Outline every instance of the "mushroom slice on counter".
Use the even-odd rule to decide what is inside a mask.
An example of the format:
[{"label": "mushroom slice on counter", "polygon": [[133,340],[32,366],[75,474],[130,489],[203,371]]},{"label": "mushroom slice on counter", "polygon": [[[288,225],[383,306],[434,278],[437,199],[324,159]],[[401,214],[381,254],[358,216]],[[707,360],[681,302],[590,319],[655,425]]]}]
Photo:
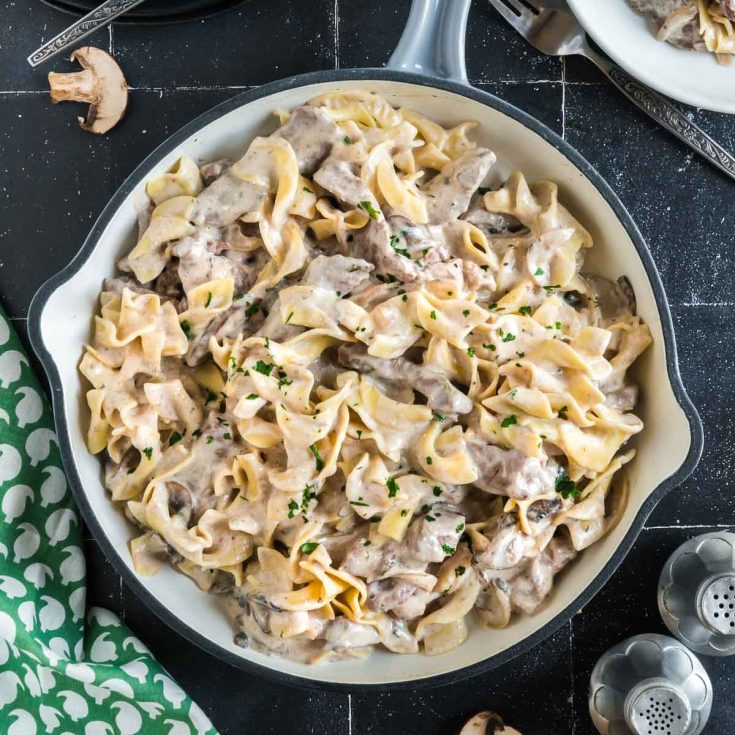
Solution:
[{"label": "mushroom slice on counter", "polygon": [[483,711],[471,718],[465,725],[459,735],[522,735],[519,731],[511,727],[505,726],[501,717],[495,713],[490,711]]},{"label": "mushroom slice on counter", "polygon": [[80,126],[84,129],[97,134],[104,134],[114,127],[124,115],[127,106],[128,94],[128,87],[122,71],[112,56],[100,49],[89,46],[75,50],[70,58],[76,61],[83,67],[83,71],[70,73],[49,73],[48,77],[52,102],[72,101],[85,102],[90,104],[86,117],[78,117]]}]

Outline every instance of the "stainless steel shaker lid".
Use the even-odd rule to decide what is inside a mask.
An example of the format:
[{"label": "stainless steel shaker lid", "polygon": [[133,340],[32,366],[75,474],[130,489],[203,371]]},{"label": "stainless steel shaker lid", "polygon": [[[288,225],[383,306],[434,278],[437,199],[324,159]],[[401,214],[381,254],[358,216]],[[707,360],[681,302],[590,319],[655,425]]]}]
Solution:
[{"label": "stainless steel shaker lid", "polygon": [[692,711],[688,698],[679,686],[665,678],[644,680],[630,690],[625,700],[624,709],[625,720],[631,732],[643,735],[685,735],[690,724]]},{"label": "stainless steel shaker lid", "polygon": [[675,639],[657,634],[645,634],[632,637],[613,647],[600,658],[591,675],[589,699],[590,715],[599,732],[605,735],[697,735],[702,732],[709,717],[712,701],[712,687],[708,676],[697,657]]},{"label": "stainless steel shaker lid", "polygon": [[658,602],[661,615],[669,630],[690,649],[700,654],[722,656],[735,654],[735,534],[724,531],[701,535],[689,540],[677,549],[666,562],[660,576],[658,590]]}]

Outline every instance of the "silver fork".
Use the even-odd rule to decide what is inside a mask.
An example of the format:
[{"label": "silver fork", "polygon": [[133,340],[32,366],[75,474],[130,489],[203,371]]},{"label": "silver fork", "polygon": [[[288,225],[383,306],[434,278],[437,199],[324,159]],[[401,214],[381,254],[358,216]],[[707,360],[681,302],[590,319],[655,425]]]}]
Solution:
[{"label": "silver fork", "polygon": [[588,41],[585,31],[570,10],[565,0],[489,0],[493,6],[526,40],[543,53],[554,56],[581,55],[594,62],[622,94],[661,125],[726,174],[735,180],[735,158],[695,124],[669,100],[640,83],[606,57],[594,50]]}]

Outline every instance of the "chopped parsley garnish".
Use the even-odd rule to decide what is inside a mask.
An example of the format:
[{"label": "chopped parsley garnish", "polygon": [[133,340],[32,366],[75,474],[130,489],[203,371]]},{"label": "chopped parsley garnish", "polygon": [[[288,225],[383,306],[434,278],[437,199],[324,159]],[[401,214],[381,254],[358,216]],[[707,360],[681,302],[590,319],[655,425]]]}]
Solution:
[{"label": "chopped parsley garnish", "polygon": [[143,451],[143,454],[148,458],[146,459],[151,460],[153,451],[152,447],[146,447]]},{"label": "chopped parsley garnish", "polygon": [[199,438],[202,434],[202,433],[201,429],[198,429],[193,432],[192,431],[192,436],[196,438]]},{"label": "chopped parsley garnish", "polygon": [[311,189],[305,186],[304,185],[303,190],[304,192],[312,194],[314,193]]},{"label": "chopped parsley garnish", "polygon": [[521,306],[519,309],[519,313],[522,315],[526,316],[530,316],[532,312],[532,307],[528,306]]},{"label": "chopped parsley garnish", "polygon": [[269,377],[272,371],[275,366],[271,364],[264,363],[262,360],[258,360],[253,367],[255,371],[262,374]]},{"label": "chopped parsley garnish", "polygon": [[505,343],[513,341],[517,338],[515,335],[511,333],[507,333],[502,337],[502,341]]},{"label": "chopped parsley garnish", "polygon": [[498,349],[497,348],[494,344],[490,343],[483,343],[483,348],[488,349],[491,351],[495,351]]},{"label": "chopped parsley garnish", "polygon": [[286,321],[285,319],[285,324],[288,324],[293,316],[294,316],[294,312],[292,310],[288,315]]},{"label": "chopped parsley garnish", "polygon": [[456,526],[455,531],[457,533],[462,533],[465,527],[465,523],[461,523]]},{"label": "chopped parsley garnish", "polygon": [[310,554],[319,546],[319,542],[305,542],[300,546],[300,551],[305,554]]},{"label": "chopped parsley garnish", "polygon": [[560,321],[556,321],[555,324],[555,326],[557,330],[561,330],[562,328],[562,324]]},{"label": "chopped parsley garnish", "polygon": [[520,357],[521,359],[525,357],[525,352],[519,351],[516,353],[519,359]]},{"label": "chopped parsley garnish", "polygon": [[368,503],[360,501],[350,501],[350,505],[351,504],[355,506],[359,506],[368,507]]},{"label": "chopped parsley garnish", "polygon": [[431,456],[428,456],[424,459],[426,459],[426,463],[427,465],[431,465],[433,464],[433,460]]},{"label": "chopped parsley garnish", "polygon": [[251,393],[246,396],[246,400],[255,400],[259,398],[259,395],[255,393]]},{"label": "chopped parsley garnish", "polygon": [[557,476],[555,482],[555,489],[564,499],[580,497],[581,491],[578,487],[575,482],[570,479],[566,472],[562,470]]},{"label": "chopped parsley garnish", "polygon": [[438,422],[442,422],[445,418],[445,416],[433,410],[432,415],[432,420]]},{"label": "chopped parsley garnish", "polygon": [[292,499],[288,505],[288,517],[289,519],[293,518],[299,507],[295,500]]},{"label": "chopped parsley garnish", "polygon": [[209,403],[218,400],[218,395],[212,391],[208,389],[207,388],[206,393],[205,403]]},{"label": "chopped parsley garnish", "polygon": [[482,196],[483,196],[490,191],[490,188],[484,187],[479,187],[476,192]]},{"label": "chopped parsley garnish", "polygon": [[343,141],[344,144],[347,145],[351,145],[352,143],[352,141],[350,137],[348,136],[344,136]]},{"label": "chopped parsley garnish", "polygon": [[207,444],[210,444],[214,442],[214,438],[212,436],[208,436],[207,439]]},{"label": "chopped parsley garnish", "polygon": [[568,418],[567,414],[568,410],[568,406],[563,406],[558,412],[558,417],[564,420]]},{"label": "chopped parsley garnish", "polygon": [[433,522],[436,520],[435,517],[432,516],[427,514],[426,517],[427,522]]},{"label": "chopped parsley garnish", "polygon": [[429,512],[431,510],[431,506],[427,505],[429,504],[424,504],[421,508],[421,512],[425,514]]},{"label": "chopped parsley garnish", "polygon": [[406,517],[408,514],[408,510],[406,509],[402,509],[400,513],[401,518],[402,517]]},{"label": "chopped parsley garnish", "polygon": [[210,304],[212,300],[213,295],[212,291],[208,291],[207,299],[205,303],[205,308],[209,307]]},{"label": "chopped parsley garnish", "polygon": [[307,510],[309,503],[315,496],[314,490],[312,485],[307,484],[302,492],[302,496],[301,509],[303,513]]},{"label": "chopped parsley garnish", "polygon": [[366,539],[363,545],[366,547],[371,545],[371,541],[368,539],[367,541]]},{"label": "chopped parsley garnish", "polygon": [[538,267],[534,273],[534,276],[541,276],[544,274],[544,270],[542,268]]},{"label": "chopped parsley garnish", "polygon": [[324,461],[320,455],[319,450],[315,442],[308,447],[315,459],[315,463],[317,472],[320,472],[324,467]]},{"label": "chopped parsley garnish", "polygon": [[468,317],[470,313],[470,310],[466,309],[462,311],[463,315],[463,316]]},{"label": "chopped parsley garnish", "polygon": [[472,346],[467,349],[467,353],[469,357],[474,357],[475,355],[475,350]]},{"label": "chopped parsley garnish", "polygon": [[364,210],[369,216],[372,220],[377,220],[379,213],[379,211],[375,209],[370,201],[366,200],[360,202],[358,206],[359,208]]},{"label": "chopped parsley garnish", "polygon": [[460,565],[455,568],[455,576],[459,577],[463,575],[465,573],[466,569],[465,567]]},{"label": "chopped parsley garnish", "polygon": [[398,482],[394,478],[390,477],[386,480],[386,484],[388,489],[388,497],[392,498],[396,496],[398,492],[399,488]]},{"label": "chopped parsley garnish", "polygon": [[442,544],[442,549],[446,555],[450,556],[454,554],[456,549],[447,544]]},{"label": "chopped parsley garnish", "polygon": [[407,249],[398,247],[399,239],[397,236],[390,236],[390,245],[393,250],[398,254],[409,259],[412,259]]},{"label": "chopped parsley garnish", "polygon": [[260,302],[252,302],[246,307],[245,312],[245,317],[249,318],[255,315],[259,311],[260,307]]},{"label": "chopped parsley garnish", "polygon": [[180,326],[188,341],[192,339],[191,325],[188,320],[183,320],[180,322]]},{"label": "chopped parsley garnish", "polygon": [[173,431],[169,439],[169,446],[172,446],[182,440],[183,436],[182,434],[177,431]]},{"label": "chopped parsley garnish", "polygon": [[432,489],[434,496],[440,496],[443,492],[441,487],[437,485],[432,487]]},{"label": "chopped parsley garnish", "polygon": [[232,436],[230,432],[226,432],[223,434],[223,438],[226,440],[232,440]]},{"label": "chopped parsley garnish", "polygon": [[407,294],[404,293],[401,298],[403,302],[407,302],[408,298]]},{"label": "chopped parsley garnish", "polygon": [[517,419],[516,415],[511,414],[503,419],[501,422],[501,428],[507,428],[513,425],[517,424]]},{"label": "chopped parsley garnish", "polygon": [[432,310],[429,315],[432,320],[436,320],[437,319],[437,315],[435,310]]},{"label": "chopped parsley garnish", "polygon": [[360,439],[362,435],[363,431],[358,429],[356,432],[358,439]]}]

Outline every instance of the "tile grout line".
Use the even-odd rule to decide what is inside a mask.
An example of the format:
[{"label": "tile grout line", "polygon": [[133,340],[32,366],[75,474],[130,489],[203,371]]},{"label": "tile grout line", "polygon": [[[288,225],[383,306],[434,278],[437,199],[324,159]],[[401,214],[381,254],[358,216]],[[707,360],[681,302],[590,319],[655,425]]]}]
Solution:
[{"label": "tile grout line", "polygon": [[108,25],[108,39],[109,37],[108,44],[109,54],[114,57],[114,45],[113,28],[113,24]]},{"label": "tile grout line", "polygon": [[561,118],[562,130],[561,134],[562,138],[566,140],[566,61],[565,57],[561,57],[561,85],[562,91],[561,110],[562,120]]},{"label": "tile grout line", "polygon": [[569,622],[569,637],[570,659],[570,696],[569,700],[571,715],[571,724],[572,726],[571,735],[575,735],[576,729],[575,704],[575,683],[574,676],[575,672],[574,667],[574,632],[573,634],[574,617],[572,617]]},{"label": "tile grout line", "polygon": [[348,701],[348,735],[352,735],[353,731],[353,725],[352,721],[353,717],[352,710],[352,695],[348,693],[347,697]]},{"label": "tile grout line", "polygon": [[735,527],[735,523],[729,524],[704,524],[682,525],[670,525],[648,526],[644,526],[643,531],[677,529],[681,530],[715,528],[727,528],[727,529]]},{"label": "tile grout line", "polygon": [[[181,91],[185,92],[243,90],[255,89],[262,85],[207,85],[203,86],[185,85],[168,87],[164,86],[130,86],[128,91],[147,91],[171,93]],[[561,80],[547,80],[543,79],[531,80],[508,80],[486,79],[479,78],[472,80],[472,84],[526,85],[533,86],[543,84],[562,84]],[[47,95],[49,90],[42,89],[34,90],[0,90],[0,96]],[[563,84],[567,86],[593,86],[597,83],[568,81],[564,80]],[[338,58],[335,58],[334,62],[338,64]]]},{"label": "tile grout line", "polygon": [[339,45],[340,41],[339,36],[339,0],[334,0],[334,57],[335,55],[334,64],[334,68],[339,70]]}]

